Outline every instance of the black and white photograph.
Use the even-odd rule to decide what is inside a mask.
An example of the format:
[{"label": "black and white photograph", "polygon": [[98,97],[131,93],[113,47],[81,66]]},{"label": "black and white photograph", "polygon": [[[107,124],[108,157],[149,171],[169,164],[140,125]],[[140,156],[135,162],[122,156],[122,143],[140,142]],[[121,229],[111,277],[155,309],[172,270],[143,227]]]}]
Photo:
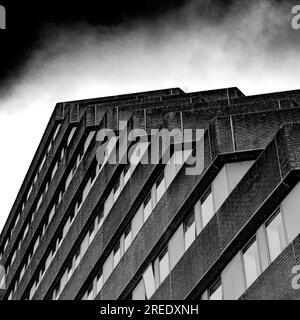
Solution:
[{"label": "black and white photograph", "polygon": [[[201,308],[220,309],[223,305],[209,300],[235,300],[232,307],[250,300],[300,300],[300,1],[258,0],[105,1],[26,1],[0,1],[0,310],[19,309],[8,300],[76,300],[73,312],[79,307],[88,319],[116,319],[157,316],[161,318],[179,315],[185,319],[201,317]],[[53,311],[60,302],[47,302],[44,312]],[[28,301],[21,304],[26,319],[26,305],[42,303]],[[89,316],[84,310],[90,304],[96,314]]]}]

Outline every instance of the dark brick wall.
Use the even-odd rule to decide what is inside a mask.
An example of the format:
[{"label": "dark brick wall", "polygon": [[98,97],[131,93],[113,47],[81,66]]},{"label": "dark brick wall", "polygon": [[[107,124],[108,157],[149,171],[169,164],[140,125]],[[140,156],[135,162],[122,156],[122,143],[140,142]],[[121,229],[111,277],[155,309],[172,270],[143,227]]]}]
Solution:
[{"label": "dark brick wall", "polygon": [[[292,279],[294,275],[292,273],[292,268],[296,265],[300,265],[299,253],[300,237],[299,235],[281,254],[260,276],[241,297],[240,300],[300,300],[300,290],[296,290],[292,288]],[[297,252],[298,250],[298,256],[296,252]]]}]

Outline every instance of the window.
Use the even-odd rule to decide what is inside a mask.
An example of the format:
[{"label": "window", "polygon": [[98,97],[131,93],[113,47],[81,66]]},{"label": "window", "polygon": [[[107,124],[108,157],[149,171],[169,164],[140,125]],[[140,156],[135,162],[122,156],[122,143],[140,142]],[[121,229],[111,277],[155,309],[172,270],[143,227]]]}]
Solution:
[{"label": "window", "polygon": [[221,278],[219,278],[216,282],[209,290],[209,300],[222,300],[223,298],[222,287]]},{"label": "window", "polygon": [[75,217],[75,213],[74,208],[73,208],[70,213],[70,218],[69,216],[70,221],[70,225],[71,225]]},{"label": "window", "polygon": [[75,214],[77,214],[81,207],[82,203],[82,194],[81,192],[78,196],[78,200],[75,208]]},{"label": "window", "polygon": [[193,242],[194,242],[196,235],[195,215],[194,211],[192,213],[184,223],[184,233],[185,245],[185,249],[186,251]]},{"label": "window", "polygon": [[[27,224],[23,234],[22,240],[25,238],[29,230],[29,224]],[[8,244],[8,241],[7,242]]]},{"label": "window", "polygon": [[115,248],[114,251],[113,264],[114,268],[116,267],[120,260],[121,256],[120,245],[120,241]]},{"label": "window", "polygon": [[114,187],[114,202],[116,201],[119,196],[121,191],[120,178],[118,178],[118,180]]},{"label": "window", "polygon": [[95,181],[96,175],[97,166],[97,163],[96,160],[93,164],[91,175],[91,183],[92,185]]},{"label": "window", "polygon": [[256,237],[254,237],[243,250],[243,256],[245,272],[247,288],[256,280],[260,273],[260,265],[258,249],[257,244]]},{"label": "window", "polygon": [[59,281],[53,293],[53,300],[57,300],[59,296],[60,292],[60,281]]},{"label": "window", "polygon": [[75,268],[74,266],[75,270],[78,266],[80,261],[80,247],[79,247],[76,252],[75,257],[75,262],[74,264]]},{"label": "window", "polygon": [[271,262],[275,260],[278,255],[282,252],[286,244],[286,241],[284,228],[283,224],[282,215],[280,211],[277,211],[266,224],[266,229],[269,248],[269,250]]},{"label": "window", "polygon": [[210,188],[202,198],[201,201],[201,208],[202,224],[202,228],[204,228],[214,215],[213,200],[211,189]]},{"label": "window", "polygon": [[91,284],[87,291],[87,300],[93,300],[93,284]]},{"label": "window", "polygon": [[68,146],[71,141],[74,134],[76,130],[76,127],[73,127],[68,137],[67,142],[67,144]]},{"label": "window", "polygon": [[129,181],[131,173],[130,170],[130,163],[129,163],[125,166],[124,171],[124,187],[128,181]]},{"label": "window", "polygon": [[158,203],[161,198],[165,192],[166,190],[165,185],[165,181],[164,172],[158,179],[156,183],[156,193],[157,197],[156,202]]},{"label": "window", "polygon": [[56,162],[54,167],[52,171],[51,178],[52,181],[53,179],[55,174],[58,168],[58,163]]},{"label": "window", "polygon": [[152,211],[151,196],[151,192],[150,192],[144,201],[144,222],[148,219]]},{"label": "window", "polygon": [[89,245],[93,240],[95,235],[94,228],[94,222],[93,222],[89,230]]},{"label": "window", "polygon": [[169,273],[169,263],[168,248],[166,247],[160,255],[159,258],[159,267],[160,283],[162,283]]},{"label": "window", "polygon": [[61,232],[58,237],[57,242],[57,248],[59,248],[61,244],[63,239],[63,235],[62,232]]},{"label": "window", "polygon": [[73,270],[72,265],[73,267],[73,265],[72,261],[71,261],[68,266],[67,271],[67,280],[68,282],[70,278],[71,278]]},{"label": "window", "polygon": [[130,245],[132,240],[132,236],[131,225],[129,225],[125,232],[124,237],[124,252],[126,252]]},{"label": "window", "polygon": [[143,275],[144,282],[146,294],[146,298],[149,299],[154,294],[155,290],[155,280],[154,278],[153,267],[151,263],[146,270]]},{"label": "window", "polygon": [[103,272],[102,268],[101,268],[97,275],[96,280],[96,288],[97,294],[99,293],[103,286]]},{"label": "window", "polygon": [[103,223],[104,219],[104,210],[102,206],[97,216],[97,226],[98,230],[99,230]]}]

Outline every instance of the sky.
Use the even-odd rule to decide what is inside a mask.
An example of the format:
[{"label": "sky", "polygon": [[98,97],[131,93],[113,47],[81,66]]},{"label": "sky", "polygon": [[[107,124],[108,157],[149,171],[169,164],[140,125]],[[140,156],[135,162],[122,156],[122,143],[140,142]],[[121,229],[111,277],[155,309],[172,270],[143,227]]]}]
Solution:
[{"label": "sky", "polygon": [[65,4],[58,7],[55,1],[34,5],[27,1],[23,5],[15,4],[2,2],[7,8],[7,30],[0,31],[0,231],[3,227],[56,103],[60,101],[81,99],[173,87],[178,87],[188,92],[236,86],[247,95],[294,89],[300,89],[300,31],[293,30],[291,25],[293,1],[258,0],[254,1],[217,1],[208,0],[127,2],[120,5],[113,0],[97,8],[95,2],[86,1],[83,7]]}]

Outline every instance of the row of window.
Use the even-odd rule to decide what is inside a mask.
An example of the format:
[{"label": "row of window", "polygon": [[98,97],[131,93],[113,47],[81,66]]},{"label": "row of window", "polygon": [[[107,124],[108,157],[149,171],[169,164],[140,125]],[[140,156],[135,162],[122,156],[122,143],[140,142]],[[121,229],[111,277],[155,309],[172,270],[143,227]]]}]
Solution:
[{"label": "row of window", "polygon": [[[42,228],[41,229],[40,233],[37,237],[33,246],[29,252],[26,260],[21,270],[19,275],[15,281],[14,286],[13,284],[13,289],[10,294],[12,295],[14,291],[15,291],[25,272],[27,267],[29,264],[38,246],[40,241],[46,232],[55,213],[58,206],[62,199],[64,192],[61,191],[55,203],[49,213],[46,217]],[[93,130],[88,136],[85,142],[84,146],[82,150],[77,157],[75,164],[71,171],[74,173],[78,167],[83,157],[83,156],[87,149],[95,133]],[[23,236],[19,244],[18,248],[20,248],[21,242],[27,234],[29,230],[30,224],[33,220],[34,215],[36,211],[36,209],[34,213],[31,217],[31,221],[26,225]],[[68,137],[67,145],[71,142],[70,136],[74,136],[74,130],[72,130]],[[60,159],[64,158],[63,157],[65,152],[63,147],[62,155]],[[49,188],[44,189],[47,191]],[[14,261],[12,260],[11,264]],[[66,190],[66,188],[63,189]]]},{"label": "row of window", "polygon": [[16,217],[13,221],[11,228],[4,245],[3,249],[0,254],[0,261],[2,258],[3,252],[5,251],[7,247],[11,237],[15,229],[25,207],[26,203],[31,195],[32,191],[40,173],[41,172],[47,157],[50,151],[59,131],[61,124],[58,124],[50,142],[47,149],[45,154],[40,164],[36,174],[30,186],[24,201],[20,204],[20,210]]},{"label": "row of window", "polygon": [[[107,198],[103,205],[92,222],[90,227],[88,231],[84,237],[73,257],[69,263],[64,273],[58,282],[52,294],[52,299],[54,300],[58,299],[64,288],[70,279],[73,273],[78,266],[80,262],[101,226],[108,215],[111,209],[121,193],[127,182],[128,182],[136,167],[136,165],[132,164],[128,164],[121,173],[117,180],[117,181],[110,194]],[[97,165],[97,170],[94,181],[99,174],[106,163],[117,141],[114,137],[111,141],[107,146],[106,149],[104,162]],[[139,149],[135,152],[138,152],[141,158],[146,150],[147,144],[141,143],[137,149]],[[121,250],[119,247],[119,253]],[[116,254],[116,260],[118,255]]]},{"label": "row of window", "polygon": [[195,241],[196,237],[212,218],[215,212],[211,187],[207,191],[197,203],[193,210],[178,228],[166,246],[152,263],[148,266],[143,274],[142,278],[132,293],[132,300],[141,300],[150,299],[151,297],[168,275],[171,270],[172,270],[184,253],[191,245]]},{"label": "row of window", "polygon": [[[155,207],[164,194],[179,171],[183,164],[191,153],[191,149],[187,151],[175,151],[169,162],[165,167],[163,172],[156,181],[148,195],[145,198],[139,209],[118,241],[117,244],[92,281],[84,295],[82,297],[83,300],[91,300],[96,297],[114,269],[115,269],[122,257],[128,249],[142,227],[147,220],[149,218]],[[114,193],[118,195],[119,193],[119,182],[117,182],[114,189]],[[126,177],[126,171],[122,176]]]},{"label": "row of window", "polygon": [[[51,176],[49,177],[48,178],[45,184],[44,191],[43,189],[41,193],[34,210],[32,210],[32,212],[29,216],[30,221],[27,224],[23,232],[19,237],[19,239],[17,242],[16,247],[12,254],[10,260],[9,258],[6,264],[6,273],[8,273],[10,267],[14,261],[15,258],[18,250],[21,248],[21,244],[24,239],[26,236],[30,226],[34,218],[36,213],[40,207],[45,196],[49,188],[49,186],[57,170],[59,161],[57,161],[54,166],[52,172]],[[63,148],[61,153],[61,157],[60,160],[64,157],[65,148]],[[20,217],[20,214],[19,214],[16,221],[18,222]],[[47,155],[46,154],[44,158],[45,160]],[[41,163],[44,164],[44,161]],[[49,151],[50,153],[50,148]]]},{"label": "row of window", "polygon": [[231,263],[241,257],[242,264],[235,264],[235,268],[228,268],[227,272],[231,272],[234,284],[228,284],[227,278],[224,272],[220,278],[202,295],[202,299],[219,300],[231,298],[225,293],[230,289],[227,287],[235,287],[235,297],[236,299],[255,281],[268,265],[275,260],[288,244],[286,231],[285,229],[282,212],[278,209],[257,232],[240,252],[234,258]]}]

